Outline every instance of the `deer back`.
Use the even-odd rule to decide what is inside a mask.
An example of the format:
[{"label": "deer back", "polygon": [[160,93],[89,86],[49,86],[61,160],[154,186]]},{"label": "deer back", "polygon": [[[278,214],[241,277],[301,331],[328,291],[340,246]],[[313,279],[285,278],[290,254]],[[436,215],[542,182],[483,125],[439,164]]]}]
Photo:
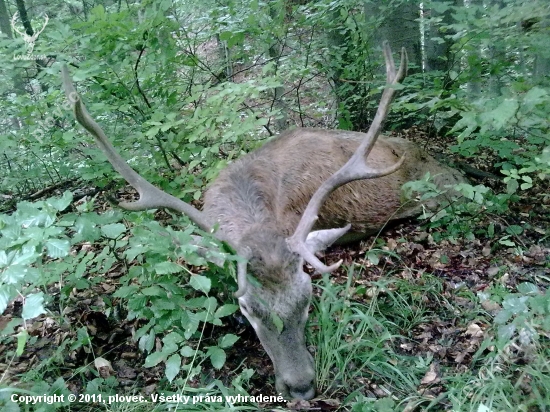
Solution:
[{"label": "deer back", "polygon": [[[204,211],[220,223],[220,227],[229,232],[229,236],[238,241],[242,235],[243,229],[252,224],[260,224],[282,236],[288,236],[294,231],[312,195],[324,181],[346,163],[355,151],[364,137],[363,133],[347,131],[299,128],[284,133],[224,169],[206,193]],[[402,203],[401,187],[405,182],[421,179],[428,171],[439,188],[464,181],[462,175],[455,170],[440,163],[415,144],[402,138],[380,136],[367,159],[373,169],[396,163],[406,153],[404,163],[396,172],[379,178],[355,181],[337,188],[320,208],[319,218],[313,229],[325,229],[341,227],[351,222],[352,227],[346,238],[356,238],[357,234],[366,235],[382,228],[388,221],[417,215],[422,207],[418,202]],[[436,199],[423,206],[434,207],[440,203],[442,199]]]}]

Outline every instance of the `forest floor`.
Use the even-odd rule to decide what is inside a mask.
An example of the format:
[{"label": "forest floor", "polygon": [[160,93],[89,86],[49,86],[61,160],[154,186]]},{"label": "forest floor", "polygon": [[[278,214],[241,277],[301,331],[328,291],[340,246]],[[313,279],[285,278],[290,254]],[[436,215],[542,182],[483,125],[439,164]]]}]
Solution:
[{"label": "forest floor", "polygon": [[[356,268],[345,298],[368,304],[372,297],[372,285],[390,276],[411,285],[411,295],[422,307],[422,316],[391,342],[395,351],[406,356],[434,359],[433,366],[426,373],[417,389],[422,396],[436,398],[446,390],[444,371],[466,371],[473,367],[472,360],[491,326],[487,320],[501,309],[501,303],[490,299],[479,301],[478,296],[488,289],[513,290],[520,282],[532,282],[545,291],[550,283],[550,200],[546,195],[548,188],[539,188],[521,193],[519,201],[511,205],[511,212],[505,216],[487,215],[475,222],[481,229],[491,224],[503,230],[512,225],[522,226],[523,230],[513,236],[514,247],[500,244],[497,237],[456,238],[434,241],[434,230],[425,229],[416,219],[404,221],[385,230],[377,236],[349,246],[331,248],[324,257],[328,263],[344,259],[343,268],[331,276],[331,283],[344,285],[348,283],[349,266]],[[46,359],[57,357],[62,367],[54,372],[64,378],[72,392],[82,392],[83,379],[74,371],[93,363],[97,357],[109,359],[111,365],[101,373],[117,379],[120,386],[146,394],[160,391],[164,383],[164,365],[147,368],[143,367],[145,356],[131,336],[141,325],[139,320],[127,320],[123,307],[112,294],[118,289],[122,266],[116,266],[90,289],[72,291],[69,304],[60,314],[59,307],[50,307],[51,313],[35,319],[28,326],[28,332],[34,339],[29,342],[22,356],[13,358],[9,364],[0,364],[0,374],[5,382],[15,384]],[[203,339],[204,345],[229,331],[239,336],[239,343],[227,351],[227,361],[221,370],[203,369],[203,375],[188,384],[198,387],[215,378],[229,385],[236,371],[244,365],[255,371],[248,388],[250,394],[275,394],[272,365],[251,327],[238,311],[226,320],[223,327],[206,327]],[[312,401],[278,405],[296,409],[325,411],[338,409],[345,397],[353,390],[375,398],[392,396],[384,386],[384,381],[371,374],[369,378],[357,379],[355,387],[338,387],[338,381]],[[78,340],[77,329],[84,326],[92,338],[90,344],[60,353],[56,350],[64,340]],[[0,328],[21,310],[20,302],[15,302],[0,319]],[[0,341],[0,353],[15,350],[16,342],[8,343]],[[108,314],[103,310],[106,296],[119,313]],[[95,203],[100,210],[111,209],[108,201],[99,199]],[[308,334],[323,333],[312,318]],[[500,182],[483,181],[487,185],[498,186]],[[64,323],[54,321],[54,317],[65,317]],[[527,385],[520,384],[520,389],[528,393]],[[315,285],[321,276],[312,275]],[[438,281],[426,281],[425,274]],[[315,286],[315,296],[323,292]],[[427,291],[425,287],[434,287],[438,290]],[[371,250],[378,250],[374,260]],[[53,296],[60,291],[50,290]],[[202,269],[194,267],[195,274]],[[272,409],[277,405],[264,405]]]}]

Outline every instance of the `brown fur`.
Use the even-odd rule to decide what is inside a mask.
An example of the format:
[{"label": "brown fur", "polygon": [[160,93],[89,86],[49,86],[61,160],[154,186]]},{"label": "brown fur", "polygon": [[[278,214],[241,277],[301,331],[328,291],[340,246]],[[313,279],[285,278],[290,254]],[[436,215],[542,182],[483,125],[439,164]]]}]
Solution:
[{"label": "brown fur", "polygon": [[[243,157],[223,170],[206,193],[204,211],[223,228],[230,231],[230,236],[238,240],[242,231],[247,224],[260,223],[271,226],[284,236],[292,234],[312,195],[322,183],[349,159],[365,134],[347,131],[298,128],[284,133],[253,152]],[[429,170],[438,186],[463,182],[464,178],[455,170],[441,164],[414,144],[404,139],[380,136],[368,158],[368,165],[374,168],[382,168],[393,164],[406,152],[405,162],[397,172],[384,177],[353,182],[336,189],[322,207],[315,229],[340,227],[352,223],[351,233],[371,233],[383,227],[388,221],[413,216],[420,212],[419,204],[412,202],[401,207],[401,186],[408,181],[421,179]],[[251,180],[248,185],[242,182],[247,179]]]}]

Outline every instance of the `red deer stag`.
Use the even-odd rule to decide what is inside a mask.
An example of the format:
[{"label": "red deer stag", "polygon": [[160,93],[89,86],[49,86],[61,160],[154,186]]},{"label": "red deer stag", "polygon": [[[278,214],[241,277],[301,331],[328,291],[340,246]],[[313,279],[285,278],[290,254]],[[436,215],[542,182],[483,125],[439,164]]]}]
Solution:
[{"label": "red deer stag", "polygon": [[[384,48],[388,84],[384,91],[374,120],[367,134],[339,130],[297,129],[286,132],[228,166],[206,191],[203,212],[160,190],[141,177],[122,159],[99,126],[90,116],[75,90],[66,67],[62,70],[64,86],[72,104],[77,121],[92,134],[112,165],[139,193],[139,201],[120,203],[121,207],[130,210],[168,208],[185,214],[203,230],[210,231],[217,225],[216,237],[227,243],[244,259],[238,266],[238,289],[236,293],[242,313],[248,318],[273,363],[276,377],[276,390],[287,398],[310,399],[315,395],[315,378],[314,361],[306,347],[304,333],[312,292],[311,278],[303,270],[304,260],[320,273],[332,272],[341,265],[341,261],[327,267],[314,255],[345,235],[352,236],[380,229],[389,220],[406,217],[419,213],[418,205],[402,207],[400,203],[400,188],[404,182],[422,178],[427,171],[434,175],[438,186],[460,182],[462,178],[457,172],[440,164],[413,144],[402,139],[384,137],[377,139],[395,93],[395,85],[404,78],[407,64],[406,51],[402,49],[400,68],[396,71],[390,47],[385,43]],[[253,275],[258,282],[247,282],[247,270]],[[282,321],[282,329],[274,324],[274,314]]]}]

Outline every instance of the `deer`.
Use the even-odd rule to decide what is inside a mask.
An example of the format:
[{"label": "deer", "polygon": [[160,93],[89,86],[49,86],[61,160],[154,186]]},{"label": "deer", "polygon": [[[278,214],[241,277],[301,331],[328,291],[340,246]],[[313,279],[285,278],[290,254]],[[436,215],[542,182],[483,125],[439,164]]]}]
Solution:
[{"label": "deer", "polygon": [[[197,227],[229,245],[237,255],[237,298],[242,314],[248,319],[274,366],[276,391],[286,399],[311,399],[316,395],[314,359],[306,347],[305,328],[312,296],[312,279],[304,270],[305,261],[318,273],[333,273],[343,261],[325,265],[316,255],[334,243],[353,241],[381,228],[389,221],[417,215],[425,205],[402,205],[400,190],[404,183],[422,178],[429,171],[439,188],[465,181],[457,171],[440,163],[414,144],[404,139],[380,136],[382,126],[396,92],[396,86],[406,76],[407,52],[402,48],[400,65],[397,70],[389,45],[385,42],[383,46],[387,80],[376,114],[367,133],[311,128],[298,128],[285,132],[227,166],[206,190],[202,211],[157,188],[134,171],[123,159],[110,142],[102,129],[92,118],[76,92],[66,65],[62,69],[63,84],[78,123],[91,134],[114,168],[140,194],[137,201],[119,203],[122,208],[133,211],[164,208],[187,215]],[[276,324],[274,316],[283,324]]]}]

